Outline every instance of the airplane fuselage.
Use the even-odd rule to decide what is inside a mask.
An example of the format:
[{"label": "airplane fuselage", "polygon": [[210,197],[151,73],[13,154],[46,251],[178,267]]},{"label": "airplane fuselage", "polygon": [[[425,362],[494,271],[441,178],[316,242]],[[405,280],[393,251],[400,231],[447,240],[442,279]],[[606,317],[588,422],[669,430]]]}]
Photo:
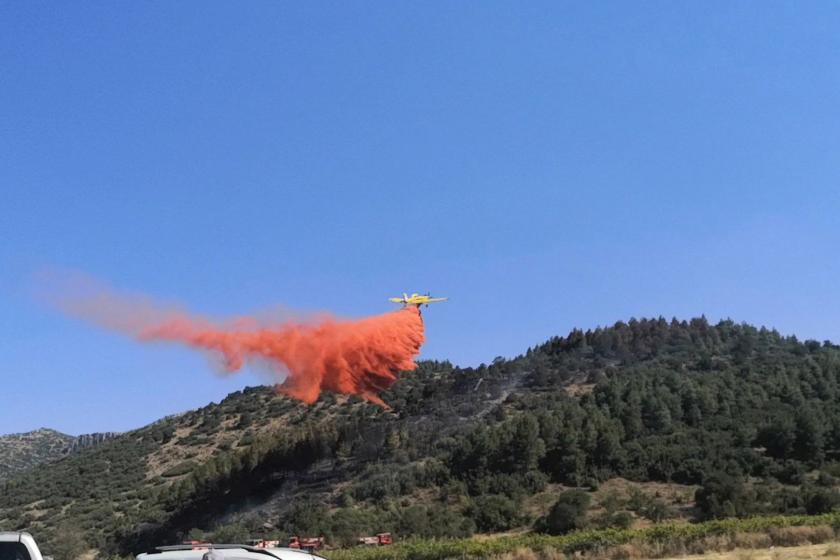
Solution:
[{"label": "airplane fuselage", "polygon": [[404,293],[402,297],[389,298],[389,301],[402,304],[406,306],[409,305],[415,305],[419,308],[421,305],[425,305],[445,301],[449,298],[434,298],[427,294],[423,295],[416,293],[410,295]]}]

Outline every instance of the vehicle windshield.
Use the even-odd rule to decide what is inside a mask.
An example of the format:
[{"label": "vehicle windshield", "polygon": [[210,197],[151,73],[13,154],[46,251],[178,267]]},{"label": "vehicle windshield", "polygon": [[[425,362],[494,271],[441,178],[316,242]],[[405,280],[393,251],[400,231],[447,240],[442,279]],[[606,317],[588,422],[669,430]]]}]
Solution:
[{"label": "vehicle windshield", "polygon": [[29,553],[25,546],[18,542],[0,542],[0,560],[31,560]]}]

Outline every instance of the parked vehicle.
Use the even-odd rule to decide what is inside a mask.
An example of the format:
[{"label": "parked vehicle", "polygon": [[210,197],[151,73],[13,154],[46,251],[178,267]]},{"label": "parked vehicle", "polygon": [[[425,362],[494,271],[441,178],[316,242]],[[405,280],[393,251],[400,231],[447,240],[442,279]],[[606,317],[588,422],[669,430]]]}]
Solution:
[{"label": "parked vehicle", "polygon": [[29,533],[23,532],[0,532],[0,560],[43,560],[41,553],[33,537]]},{"label": "parked vehicle", "polygon": [[136,560],[203,560],[205,554],[209,553],[213,560],[326,560],[305,550],[295,550],[288,548],[260,547],[238,544],[189,543],[181,545],[157,547],[154,551],[138,554]]},{"label": "parked vehicle", "polygon": [[290,538],[288,546],[292,549],[298,549],[311,551],[318,550],[324,547],[325,541],[325,537],[302,537],[294,536]]},{"label": "parked vehicle", "polygon": [[360,537],[358,540],[359,544],[365,545],[376,546],[389,545],[393,544],[393,540],[392,536],[390,532],[386,532],[384,533],[380,533],[375,536],[370,536]]}]

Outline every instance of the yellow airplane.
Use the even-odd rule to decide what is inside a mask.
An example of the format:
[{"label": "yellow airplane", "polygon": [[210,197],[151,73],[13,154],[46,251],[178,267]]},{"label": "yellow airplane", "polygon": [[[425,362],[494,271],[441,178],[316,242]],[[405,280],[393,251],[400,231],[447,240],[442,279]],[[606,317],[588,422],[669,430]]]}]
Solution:
[{"label": "yellow airplane", "polygon": [[389,298],[390,302],[401,304],[405,306],[411,305],[415,305],[419,308],[422,304],[428,306],[428,304],[433,303],[447,301],[447,297],[437,298],[431,297],[430,294],[422,295],[414,293],[410,296],[404,293],[402,297]]}]

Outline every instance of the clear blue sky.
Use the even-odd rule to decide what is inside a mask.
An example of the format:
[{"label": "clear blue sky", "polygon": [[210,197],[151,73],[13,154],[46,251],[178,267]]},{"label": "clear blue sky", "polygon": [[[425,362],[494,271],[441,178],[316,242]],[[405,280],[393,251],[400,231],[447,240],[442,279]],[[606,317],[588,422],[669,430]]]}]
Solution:
[{"label": "clear blue sky", "polygon": [[4,388],[0,434],[47,426],[73,433],[134,428],[167,414],[203,405],[262,378],[252,372],[224,379],[214,376],[205,357],[176,347],[141,345],[57,314],[31,297],[32,276],[45,267],[79,269],[127,291],[146,293],[215,316],[285,305],[355,316],[387,311],[387,297],[408,290],[451,296],[451,302],[428,310],[424,355],[468,366],[519,353],[553,335],[642,316],[733,318],[809,338],[840,340],[840,295],[837,291],[840,190],[840,5],[835,2],[551,2],[105,2],[93,3],[7,2],[0,5],[0,372]]}]

